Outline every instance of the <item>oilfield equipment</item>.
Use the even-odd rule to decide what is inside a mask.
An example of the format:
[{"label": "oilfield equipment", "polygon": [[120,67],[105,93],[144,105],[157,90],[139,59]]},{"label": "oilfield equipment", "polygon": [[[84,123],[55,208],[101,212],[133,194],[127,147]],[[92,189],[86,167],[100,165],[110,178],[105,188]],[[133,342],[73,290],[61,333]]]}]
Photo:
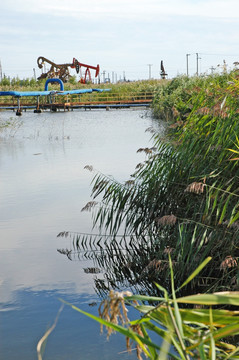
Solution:
[{"label": "oilfield equipment", "polygon": [[[152,101],[154,95],[152,92],[148,93],[148,92],[136,94],[114,94],[111,89],[102,88],[104,89],[97,88],[68,90],[64,90],[64,84],[62,80],[58,78],[46,79],[44,91],[0,91],[0,96],[2,100],[0,103],[0,110],[11,110],[16,111],[16,115],[21,116],[23,110],[33,109],[35,113],[40,113],[45,110],[49,110],[55,112],[62,109],[62,110],[66,111],[77,109],[91,110],[92,109],[112,109],[140,107],[149,107]],[[60,85],[60,90],[48,90],[48,85],[51,83]],[[11,101],[8,100],[10,96]]]},{"label": "oilfield equipment", "polygon": [[[38,78],[38,80],[44,79],[57,78],[65,82],[69,81],[70,77],[71,77],[69,68],[76,69],[76,74],[80,74],[80,78],[79,82],[84,84],[88,82],[92,83],[92,79],[90,70],[95,70],[95,78],[97,78],[99,74],[100,69],[99,65],[95,66],[90,65],[79,62],[76,58],[73,58],[73,59],[72,63],[61,64],[57,64],[50,60],[42,56],[40,56],[37,60],[37,62],[38,66],[41,70],[46,63],[50,65],[50,69],[46,72],[42,73]],[[82,68],[85,68],[85,72],[83,77]]]},{"label": "oilfield equipment", "polygon": [[161,65],[160,66],[161,70],[160,75],[162,79],[166,79],[167,74],[168,75],[165,70],[162,59],[161,61]]}]

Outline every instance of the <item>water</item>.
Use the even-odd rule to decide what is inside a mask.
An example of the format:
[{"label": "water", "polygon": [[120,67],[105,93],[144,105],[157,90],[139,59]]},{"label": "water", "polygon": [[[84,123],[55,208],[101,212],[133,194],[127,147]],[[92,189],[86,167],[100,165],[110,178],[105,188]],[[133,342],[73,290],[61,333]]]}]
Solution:
[{"label": "water", "polygon": [[[62,231],[90,232],[92,227],[91,214],[80,211],[90,199],[92,173],[83,168],[87,165],[91,165],[102,173],[111,175],[121,181],[128,180],[136,165],[146,159],[143,153],[136,153],[138,148],[150,146],[150,133],[144,130],[155,124],[146,110],[128,110],[106,111],[100,110],[34,114],[26,111],[20,119],[10,112],[0,112],[0,121],[10,120],[15,123],[13,127],[3,129],[0,133],[0,291],[0,359],[17,360],[37,359],[36,345],[45,332],[53,323],[61,304],[59,297],[78,306],[84,310],[97,315],[100,300],[94,289],[94,279],[103,275],[86,273],[83,269],[95,265],[89,260],[79,261],[75,259],[71,261],[56,250],[72,247],[71,239],[57,238],[57,234]],[[56,327],[48,339],[43,360],[56,359],[100,359],[135,359],[136,355],[125,354],[125,339],[119,335],[113,335],[108,342],[105,335],[100,335],[99,325],[66,306],[61,313]]]}]

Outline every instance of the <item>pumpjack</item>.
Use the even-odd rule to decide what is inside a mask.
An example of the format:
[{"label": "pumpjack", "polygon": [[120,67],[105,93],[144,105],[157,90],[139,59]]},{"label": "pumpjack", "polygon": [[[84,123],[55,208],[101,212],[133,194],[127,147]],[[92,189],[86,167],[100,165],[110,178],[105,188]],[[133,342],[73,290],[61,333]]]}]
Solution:
[{"label": "pumpjack", "polygon": [[162,59],[161,61],[161,70],[160,75],[162,79],[166,79],[167,74],[168,75],[165,70],[164,67]]},{"label": "pumpjack", "polygon": [[[38,77],[38,81],[39,80],[47,78],[58,78],[65,82],[69,81],[70,77],[71,77],[70,73],[69,68],[75,68],[77,74],[80,73],[80,78],[79,82],[85,84],[87,81],[92,82],[92,80],[90,70],[91,69],[95,70],[95,76],[96,78],[99,74],[100,69],[98,64],[96,67],[91,65],[81,63],[75,58],[74,57],[72,63],[61,64],[57,64],[50,60],[44,57],[40,56],[37,60],[38,68],[42,69],[44,64],[47,63],[51,65],[50,70],[46,72],[41,74],[42,75]],[[80,68],[86,68],[84,76],[82,74],[82,69]]]}]

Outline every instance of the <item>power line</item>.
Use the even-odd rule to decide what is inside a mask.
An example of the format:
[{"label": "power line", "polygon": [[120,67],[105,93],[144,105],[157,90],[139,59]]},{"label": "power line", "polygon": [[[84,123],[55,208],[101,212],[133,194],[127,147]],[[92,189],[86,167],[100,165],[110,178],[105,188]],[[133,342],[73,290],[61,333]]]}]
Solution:
[{"label": "power line", "polygon": [[213,56],[229,56],[233,57],[238,56],[239,58],[239,54],[222,54],[218,53],[214,54],[206,53],[199,53],[200,55]]}]

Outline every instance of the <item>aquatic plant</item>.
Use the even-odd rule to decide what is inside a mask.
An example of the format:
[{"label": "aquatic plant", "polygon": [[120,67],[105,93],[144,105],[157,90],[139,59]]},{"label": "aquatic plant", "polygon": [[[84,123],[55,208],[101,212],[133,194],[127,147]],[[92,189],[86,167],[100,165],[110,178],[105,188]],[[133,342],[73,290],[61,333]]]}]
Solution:
[{"label": "aquatic plant", "polygon": [[[164,139],[154,132],[154,147],[138,149],[147,156],[145,163],[139,164],[131,178],[123,184],[98,172],[94,176],[92,184],[92,201],[85,206],[84,210],[94,210],[94,225],[99,226],[101,233],[96,236],[77,234],[73,236],[75,255],[80,254],[80,247],[85,251],[84,256],[92,256],[92,252],[88,252],[87,246],[97,246],[94,253],[100,267],[108,268],[115,274],[115,278],[107,278],[109,286],[104,288],[105,282],[97,285],[103,295],[110,290],[109,298],[104,298],[100,311],[100,317],[96,317],[70,304],[72,308],[90,317],[109,328],[109,336],[112,331],[118,331],[127,338],[127,346],[129,350],[131,340],[136,343],[137,355],[140,360],[143,353],[151,359],[165,359],[169,357],[177,359],[239,359],[239,351],[234,336],[238,335],[238,292],[233,290],[238,290],[239,227],[238,148],[238,96],[239,82],[236,73],[190,81],[188,90],[184,82],[179,92],[180,78],[170,89],[165,89],[173,102],[165,101],[165,107],[157,113],[161,118],[164,113],[170,122],[168,136]],[[141,316],[135,321],[128,320],[125,304],[129,304],[141,312]],[[126,287],[141,284],[137,296],[126,292],[114,292],[123,285]],[[154,280],[158,293],[152,294],[151,288],[142,287],[146,282],[150,285]],[[120,268],[124,270],[130,283],[124,284]],[[101,244],[102,239],[112,237],[110,244],[105,241]],[[86,166],[87,170],[94,171],[93,166]],[[63,231],[59,236],[69,236]],[[198,295],[188,295],[193,290]],[[118,324],[119,318],[124,324]],[[120,238],[122,227],[124,231]]]},{"label": "aquatic plant", "polygon": [[[190,84],[191,97],[186,105],[190,110],[186,117],[184,110],[175,104],[177,115],[175,121],[176,126],[170,127],[168,137],[163,139],[155,132],[154,136],[154,144],[152,148],[142,148],[138,151],[144,151],[147,157],[145,163],[139,165],[129,181],[122,184],[102,174],[96,173],[93,179],[92,192],[93,201],[100,199],[94,212],[94,225],[114,236],[124,227],[124,235],[132,235],[136,237],[149,237],[158,247],[158,253],[148,257],[148,263],[154,264],[165,259],[165,253],[170,249],[175,271],[175,283],[179,284],[193,271],[200,261],[211,255],[213,262],[203,271],[203,291],[209,290],[238,288],[238,273],[239,226],[237,221],[239,217],[238,198],[238,170],[237,161],[233,156],[232,150],[237,151],[238,115],[238,79],[232,74],[228,83],[228,75],[203,80],[204,87],[192,87],[193,80]],[[161,272],[166,283],[169,275],[169,268],[165,267]],[[190,285],[199,286],[199,279]],[[175,84],[176,93],[179,89]],[[181,82],[177,80],[178,87]]]},{"label": "aquatic plant", "polygon": [[[90,314],[69,303],[63,302],[79,312],[91,318],[100,323],[102,329],[104,325],[107,330],[107,337],[117,331],[126,337],[126,344],[128,351],[132,351],[132,346],[134,343],[138,359],[142,360],[144,355],[152,360],[173,359],[239,359],[239,347],[231,343],[234,336],[239,334],[239,311],[230,309],[233,305],[237,310],[239,303],[239,297],[237,292],[225,292],[191,295],[183,297],[177,297],[177,292],[192,280],[204,267],[211,259],[207,258],[176,291],[174,281],[173,265],[169,255],[171,279],[171,289],[170,294],[162,285],[156,284],[162,295],[158,297],[134,295],[127,291],[119,292],[111,291],[108,297],[103,300],[99,308],[99,317]],[[138,310],[140,314],[139,318],[133,321],[128,320],[127,304]]]}]

